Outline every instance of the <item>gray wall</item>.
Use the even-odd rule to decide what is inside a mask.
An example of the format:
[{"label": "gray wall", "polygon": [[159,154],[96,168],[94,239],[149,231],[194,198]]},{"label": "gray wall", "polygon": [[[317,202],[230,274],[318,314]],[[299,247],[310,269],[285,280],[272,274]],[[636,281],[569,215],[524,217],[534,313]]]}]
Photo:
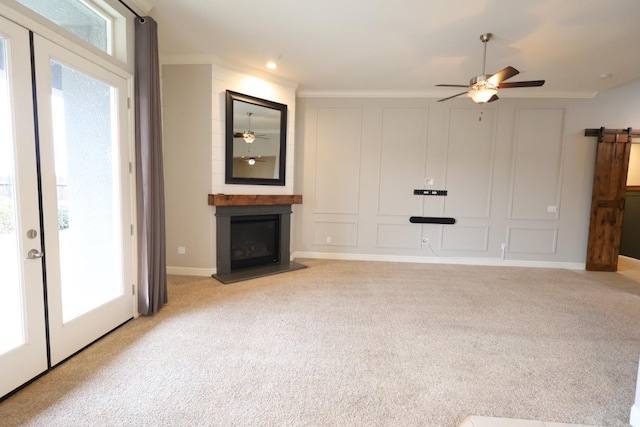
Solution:
[{"label": "gray wall", "polygon": [[[478,262],[515,262],[581,268],[585,258],[596,140],[583,136],[585,128],[639,126],[639,81],[586,100],[538,100],[506,99],[484,106],[475,105],[465,98],[443,103],[422,99],[391,99],[303,98],[298,100],[298,176],[296,184],[304,196],[304,203],[296,212],[295,248],[297,256],[373,259],[391,259]],[[454,226],[409,224],[409,216],[453,216],[458,221]],[[413,196],[413,189],[447,189],[448,197]],[[429,238],[429,245],[422,244],[423,238]],[[501,261],[503,244],[505,261]]]},{"label": "gray wall", "polygon": [[[172,274],[179,274],[182,268],[186,274],[192,274],[200,269],[207,271],[215,264],[213,234],[214,219],[211,208],[207,204],[207,196],[211,191],[212,169],[212,101],[212,65],[163,65],[162,70],[164,162],[166,207],[167,251],[167,264],[178,269],[173,268]],[[186,254],[177,254],[180,246],[185,248]]]},{"label": "gray wall", "polygon": [[[517,263],[581,267],[585,258],[596,140],[584,136],[584,128],[640,126],[640,79],[585,100],[504,99],[484,107],[472,104],[467,98],[441,104],[432,99],[330,98],[300,98],[296,99],[294,193],[303,195],[303,204],[293,206],[292,254],[296,256],[468,263]],[[211,170],[214,119],[223,113],[212,110],[211,65],[163,65],[163,92],[168,264],[173,274],[210,274],[215,266],[215,212],[206,202],[206,195],[212,192],[212,176],[224,172]],[[453,216],[459,221],[453,226],[409,224],[410,215]],[[448,197],[412,196],[415,188],[448,189]],[[185,246],[186,255],[177,255],[177,246]],[[432,186],[425,185],[425,178],[435,180]],[[548,212],[548,206],[557,206],[558,212]],[[429,245],[422,245],[422,236],[430,239]],[[503,261],[501,243],[506,245]]]}]

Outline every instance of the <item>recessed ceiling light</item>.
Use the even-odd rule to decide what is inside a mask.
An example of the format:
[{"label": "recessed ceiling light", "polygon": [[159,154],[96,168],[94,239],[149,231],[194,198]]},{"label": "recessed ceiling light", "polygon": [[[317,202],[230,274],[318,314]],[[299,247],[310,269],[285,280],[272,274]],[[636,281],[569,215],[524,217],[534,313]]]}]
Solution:
[{"label": "recessed ceiling light", "polygon": [[277,68],[277,64],[273,61],[268,61],[270,62],[267,62],[266,66],[268,67],[266,68],[272,69],[272,70]]}]

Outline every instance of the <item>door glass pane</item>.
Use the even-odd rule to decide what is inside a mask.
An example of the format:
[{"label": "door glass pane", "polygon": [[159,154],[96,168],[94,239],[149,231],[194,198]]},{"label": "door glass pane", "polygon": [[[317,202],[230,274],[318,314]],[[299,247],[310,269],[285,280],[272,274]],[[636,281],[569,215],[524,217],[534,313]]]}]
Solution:
[{"label": "door glass pane", "polygon": [[67,322],[123,294],[122,255],[119,184],[119,154],[117,137],[116,91],[113,87],[85,74],[55,61],[51,61],[54,152],[57,189],[57,205],[63,320]]},{"label": "door glass pane", "polygon": [[9,80],[5,38],[0,37],[0,269],[1,273],[0,284],[0,336],[0,355],[25,343],[24,334],[24,318],[22,286],[23,282],[20,269],[21,265],[18,248],[18,237],[16,229],[16,212],[13,137],[13,127],[9,93]]},{"label": "door glass pane", "polygon": [[19,2],[63,28],[104,51],[110,53],[110,43],[109,36],[110,21],[96,10],[87,6],[86,4],[78,0],[16,0]]}]

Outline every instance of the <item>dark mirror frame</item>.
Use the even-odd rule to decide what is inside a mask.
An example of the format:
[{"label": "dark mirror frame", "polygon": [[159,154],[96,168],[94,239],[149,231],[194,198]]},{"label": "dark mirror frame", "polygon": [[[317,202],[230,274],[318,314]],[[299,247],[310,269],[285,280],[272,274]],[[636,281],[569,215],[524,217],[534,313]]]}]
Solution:
[{"label": "dark mirror frame", "polygon": [[[225,184],[231,184],[262,185],[270,185],[285,186],[286,154],[287,105],[239,93],[228,90],[226,92],[225,131],[225,145],[226,149],[225,158]],[[233,173],[234,157],[233,148],[234,150],[234,101],[239,101],[280,111],[280,130],[279,153],[279,165],[278,178],[271,179],[267,178],[257,178],[235,177]]]}]

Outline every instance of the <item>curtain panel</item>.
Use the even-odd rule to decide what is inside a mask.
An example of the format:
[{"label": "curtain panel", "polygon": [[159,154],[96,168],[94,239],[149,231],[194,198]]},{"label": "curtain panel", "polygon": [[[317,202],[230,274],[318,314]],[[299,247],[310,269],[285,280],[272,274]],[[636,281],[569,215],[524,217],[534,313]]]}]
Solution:
[{"label": "curtain panel", "polygon": [[165,211],[163,168],[160,84],[157,33],[157,24],[150,16],[135,20],[135,67],[136,161],[136,192],[138,244],[138,312],[143,315],[152,315],[159,311],[164,304],[168,302],[167,289],[166,256]]}]

